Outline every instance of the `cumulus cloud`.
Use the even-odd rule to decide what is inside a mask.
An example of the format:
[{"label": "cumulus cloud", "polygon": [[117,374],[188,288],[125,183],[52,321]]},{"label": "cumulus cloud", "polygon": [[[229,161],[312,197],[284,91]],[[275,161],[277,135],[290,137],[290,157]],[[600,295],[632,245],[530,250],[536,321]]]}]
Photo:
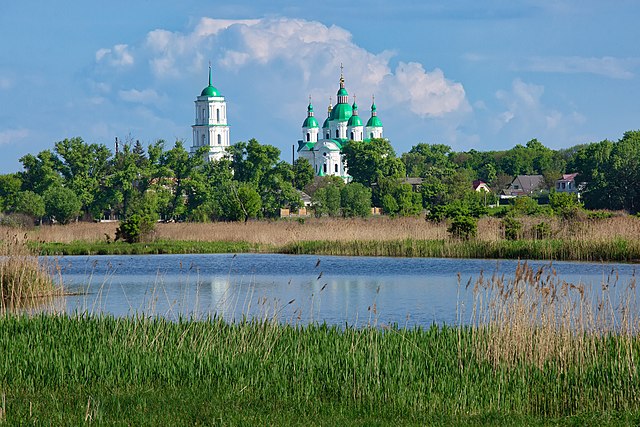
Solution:
[{"label": "cumulus cloud", "polygon": [[[135,58],[135,62],[148,64],[149,70],[158,79],[180,79],[206,70],[206,59],[214,59],[214,80],[217,67],[222,67],[227,72],[261,76],[244,84],[249,87],[266,82],[275,90],[290,90],[293,84],[300,98],[290,100],[299,108],[300,100],[311,94],[314,99],[325,99],[335,92],[341,64],[346,68],[344,72],[349,92],[367,98],[375,93],[379,108],[407,105],[410,112],[420,117],[438,117],[450,113],[470,110],[462,84],[450,81],[440,69],[428,70],[421,64],[413,62],[401,62],[395,67],[390,66],[394,53],[389,51],[371,52],[354,43],[350,32],[341,27],[303,19],[269,18],[254,20],[225,20],[202,18],[190,32],[179,32],[157,29],[148,33],[141,47],[133,49],[140,56]],[[125,54],[129,54],[129,63],[133,64],[134,59],[126,44],[123,48],[102,49],[95,55],[98,61],[108,61],[111,66],[117,67],[125,64]],[[137,97],[134,93],[125,96]]]},{"label": "cumulus cloud", "polygon": [[95,55],[96,62],[101,63],[105,63],[113,67],[121,67],[132,66],[134,63],[134,57],[127,44],[118,44],[110,48],[103,48],[98,50]]},{"label": "cumulus cloud", "polygon": [[616,79],[629,79],[634,77],[633,68],[640,64],[640,58],[590,57],[584,57],[573,56],[569,57],[536,57],[528,59],[523,66],[524,70],[540,72],[573,74],[580,73],[594,74]]},{"label": "cumulus cloud", "polygon": [[[567,134],[568,130],[584,123],[585,117],[577,112],[563,113],[557,109],[547,105],[543,102],[544,90],[543,86],[525,82],[520,79],[515,79],[510,89],[497,91],[495,97],[503,107],[503,111],[496,114],[492,120],[492,127],[495,132],[510,131],[514,133],[535,136],[543,139],[547,136],[555,136]],[[564,141],[555,141],[556,144]]]},{"label": "cumulus cloud", "polygon": [[12,144],[13,143],[27,138],[30,134],[29,130],[23,128],[21,129],[11,129],[0,131],[0,145]]}]

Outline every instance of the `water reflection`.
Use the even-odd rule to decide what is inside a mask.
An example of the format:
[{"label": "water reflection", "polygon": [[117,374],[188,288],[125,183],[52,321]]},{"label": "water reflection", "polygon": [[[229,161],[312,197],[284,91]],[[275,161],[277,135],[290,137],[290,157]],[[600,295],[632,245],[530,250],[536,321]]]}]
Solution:
[{"label": "water reflection", "polygon": [[[218,316],[231,321],[246,317],[272,318],[291,323],[325,322],[338,325],[395,324],[408,327],[456,323],[458,301],[463,310],[472,306],[471,291],[464,292],[465,285],[479,276],[482,271],[489,275],[495,271],[508,276],[515,271],[517,261],[428,259],[331,257],[246,254],[236,256],[225,255],[165,255],[141,256],[62,257],[58,260],[67,291],[83,293],[63,299],[67,312],[108,313],[118,317],[139,314],[171,318],[188,317],[204,318]],[[624,264],[569,263],[554,263],[553,267],[563,280],[597,287],[613,269],[620,283],[630,280],[636,266]],[[459,299],[458,274],[463,290]],[[544,262],[531,262],[532,266],[549,265]]]}]

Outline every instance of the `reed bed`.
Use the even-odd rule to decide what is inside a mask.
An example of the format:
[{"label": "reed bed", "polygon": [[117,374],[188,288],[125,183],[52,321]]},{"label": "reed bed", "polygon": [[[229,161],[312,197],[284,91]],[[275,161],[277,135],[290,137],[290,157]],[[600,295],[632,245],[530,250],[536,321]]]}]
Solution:
[{"label": "reed bed", "polygon": [[55,282],[53,277],[50,273],[48,266],[39,260],[27,246],[26,235],[6,234],[0,243],[0,314],[13,310],[18,310],[39,305],[63,294],[62,280]]}]

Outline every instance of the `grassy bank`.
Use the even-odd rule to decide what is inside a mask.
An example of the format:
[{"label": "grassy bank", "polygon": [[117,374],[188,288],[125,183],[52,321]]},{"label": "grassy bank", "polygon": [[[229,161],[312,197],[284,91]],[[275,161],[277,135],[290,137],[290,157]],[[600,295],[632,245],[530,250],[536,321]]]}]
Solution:
[{"label": "grassy bank", "polygon": [[640,423],[640,384],[637,372],[629,369],[626,360],[640,357],[640,340],[609,336],[593,341],[598,358],[568,365],[562,360],[547,360],[541,368],[532,362],[493,364],[475,354],[476,343],[491,336],[468,328],[436,328],[409,330],[343,329],[318,325],[303,327],[251,322],[230,325],[221,321],[172,323],[164,320],[40,316],[31,319],[11,317],[0,320],[0,350],[5,361],[0,366],[0,392],[5,403],[0,419],[10,423],[40,421],[78,424],[88,419],[106,423],[145,425],[208,424],[212,422],[309,425],[330,424],[466,423],[522,420],[527,423],[571,416],[578,420],[623,420]]},{"label": "grassy bank", "polygon": [[43,255],[108,255],[131,254],[174,254],[197,253],[242,253],[251,252],[353,256],[427,257],[450,258],[524,259],[633,262],[640,259],[640,241],[622,239],[593,241],[568,239],[529,240],[511,241],[483,241],[479,240],[463,241],[445,239],[439,240],[421,240],[405,239],[401,240],[338,241],[303,241],[278,245],[243,242],[177,241],[161,241],[134,244],[97,242],[47,243],[34,243],[31,248]]}]

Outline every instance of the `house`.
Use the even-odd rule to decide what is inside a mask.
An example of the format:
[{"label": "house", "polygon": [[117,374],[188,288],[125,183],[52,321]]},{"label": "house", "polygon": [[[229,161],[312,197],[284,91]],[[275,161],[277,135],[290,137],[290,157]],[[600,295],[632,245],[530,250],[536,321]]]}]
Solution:
[{"label": "house", "polygon": [[478,192],[482,191],[486,192],[490,192],[490,189],[488,185],[484,182],[480,180],[474,180],[472,184],[473,188],[473,190]]},{"label": "house", "polygon": [[570,174],[563,174],[562,178],[556,180],[555,186],[556,192],[576,193],[580,198],[580,194],[584,189],[586,183],[582,182],[578,183],[575,181],[579,173],[572,173]]},{"label": "house", "polygon": [[526,196],[530,195],[536,191],[544,189],[544,177],[541,175],[517,175],[508,187],[502,191],[502,198],[509,198],[521,196]]}]

